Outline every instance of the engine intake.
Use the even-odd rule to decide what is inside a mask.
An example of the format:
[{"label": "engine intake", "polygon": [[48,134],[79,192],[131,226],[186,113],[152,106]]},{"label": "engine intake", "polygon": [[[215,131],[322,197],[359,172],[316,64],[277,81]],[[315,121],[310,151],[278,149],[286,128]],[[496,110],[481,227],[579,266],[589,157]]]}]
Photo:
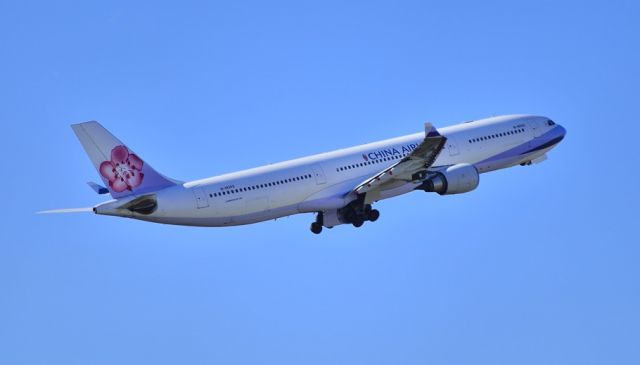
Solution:
[{"label": "engine intake", "polygon": [[429,192],[435,192],[441,195],[447,195],[465,193],[476,189],[479,184],[479,174],[477,169],[473,165],[466,163],[460,163],[436,172],[419,186],[416,188]]}]

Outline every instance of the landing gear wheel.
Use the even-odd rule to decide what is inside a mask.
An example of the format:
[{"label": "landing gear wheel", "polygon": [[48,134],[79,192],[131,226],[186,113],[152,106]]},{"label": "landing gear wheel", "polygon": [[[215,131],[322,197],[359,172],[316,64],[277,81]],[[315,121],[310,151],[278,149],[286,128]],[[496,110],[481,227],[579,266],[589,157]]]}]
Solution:
[{"label": "landing gear wheel", "polygon": [[311,225],[310,229],[312,233],[316,234],[320,234],[322,231],[323,226],[316,222],[313,222]]},{"label": "landing gear wheel", "polygon": [[360,217],[357,217],[353,220],[352,225],[357,228],[362,226],[364,223],[364,218]]},{"label": "landing gear wheel", "polygon": [[380,214],[379,210],[373,209],[368,213],[367,218],[369,221],[374,222],[379,218]]}]

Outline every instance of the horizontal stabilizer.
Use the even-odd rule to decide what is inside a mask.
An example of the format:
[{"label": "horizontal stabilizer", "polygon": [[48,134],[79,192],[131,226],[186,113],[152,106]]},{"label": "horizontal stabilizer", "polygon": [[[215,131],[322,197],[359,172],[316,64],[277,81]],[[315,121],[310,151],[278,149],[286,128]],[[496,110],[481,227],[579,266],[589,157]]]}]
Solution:
[{"label": "horizontal stabilizer", "polygon": [[105,194],[109,193],[109,190],[105,187],[98,184],[94,182],[91,181],[86,183],[98,194]]},{"label": "horizontal stabilizer", "polygon": [[84,208],[72,208],[60,209],[41,211],[37,212],[37,214],[50,214],[71,213],[75,213],[90,212],[94,211],[92,207],[88,207]]}]

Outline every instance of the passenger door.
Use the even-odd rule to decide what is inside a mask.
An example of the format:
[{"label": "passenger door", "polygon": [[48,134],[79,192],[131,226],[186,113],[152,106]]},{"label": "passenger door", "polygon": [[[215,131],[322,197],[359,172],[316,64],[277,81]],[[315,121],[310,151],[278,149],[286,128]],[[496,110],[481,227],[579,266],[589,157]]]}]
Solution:
[{"label": "passenger door", "polygon": [[312,167],[312,168],[316,182],[317,185],[325,184],[326,182],[326,178],[323,171],[322,167],[318,164],[317,164]]},{"label": "passenger door", "polygon": [[451,137],[447,137],[446,147],[449,151],[450,156],[455,156],[459,154],[459,151],[456,140],[455,139]]},{"label": "passenger door", "polygon": [[543,127],[541,122],[539,121],[535,121],[535,120],[530,123],[533,133],[534,138],[536,138],[542,135],[542,131]]},{"label": "passenger door", "polygon": [[209,207],[209,203],[206,192],[205,192],[203,188],[194,188],[193,191],[197,206],[198,209]]}]

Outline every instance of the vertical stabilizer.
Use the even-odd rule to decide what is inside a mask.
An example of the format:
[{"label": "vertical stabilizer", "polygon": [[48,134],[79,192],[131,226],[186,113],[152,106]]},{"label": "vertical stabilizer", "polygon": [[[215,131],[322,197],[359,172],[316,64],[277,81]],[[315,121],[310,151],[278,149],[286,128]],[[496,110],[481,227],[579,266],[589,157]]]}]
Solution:
[{"label": "vertical stabilizer", "polygon": [[117,198],[159,190],[179,183],[160,174],[97,122],[91,121],[77,124],[71,126],[113,198]]}]

